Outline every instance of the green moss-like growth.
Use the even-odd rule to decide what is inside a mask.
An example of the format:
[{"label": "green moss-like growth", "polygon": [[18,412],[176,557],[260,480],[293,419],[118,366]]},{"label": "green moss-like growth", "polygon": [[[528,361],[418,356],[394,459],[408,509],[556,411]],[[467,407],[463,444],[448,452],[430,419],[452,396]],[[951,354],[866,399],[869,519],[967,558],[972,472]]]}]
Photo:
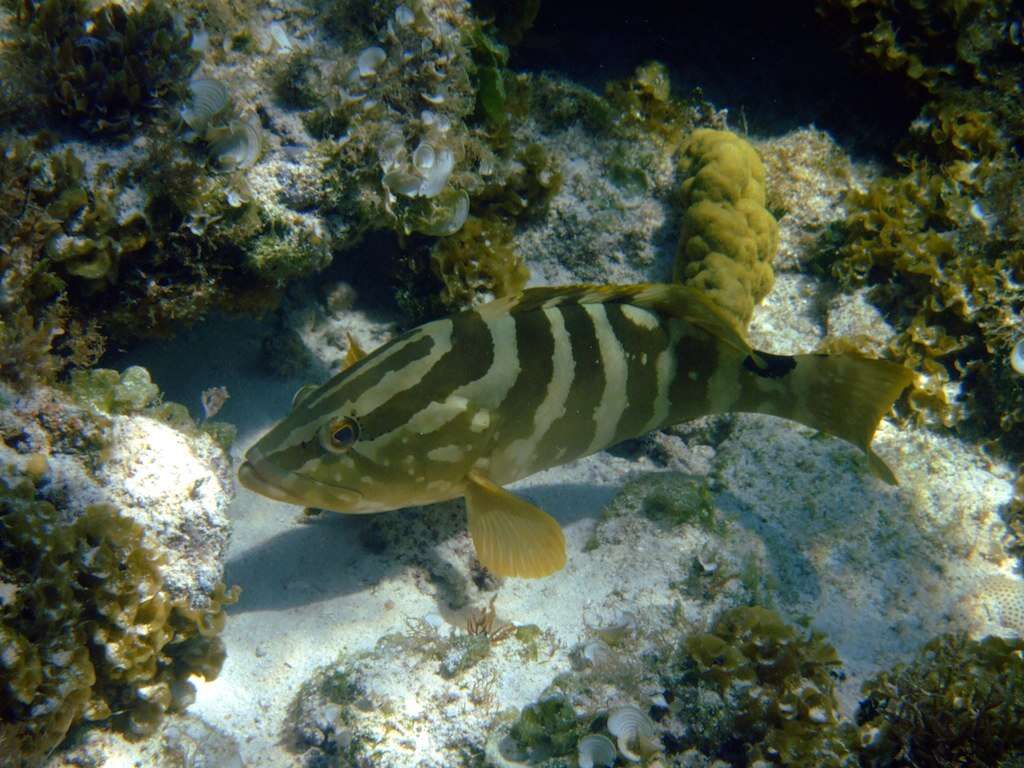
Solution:
[{"label": "green moss-like growth", "polygon": [[528,269],[514,247],[512,227],[500,219],[470,217],[458,233],[438,240],[431,253],[431,261],[434,273],[444,283],[441,298],[445,305],[452,309],[464,307],[482,299],[512,295],[520,291],[529,277]]},{"label": "green moss-like growth", "polygon": [[721,522],[716,513],[713,495],[703,478],[678,475],[673,474],[663,479],[659,477],[652,482],[653,487],[643,500],[641,506],[642,513],[650,519],[669,527],[687,524],[695,525],[706,530],[721,529]]},{"label": "green moss-like growth", "polygon": [[902,76],[912,93],[921,96],[937,92],[959,79],[975,77],[1011,54],[1013,46],[1005,26],[1008,17],[1012,19],[1013,3],[1009,0],[939,0],[927,3],[850,0],[825,0],[819,4],[819,11],[839,30],[839,34],[850,41],[847,47],[859,51],[882,70]]},{"label": "green moss-like growth", "polygon": [[638,131],[658,140],[670,154],[679,146],[692,129],[694,122],[693,110],[685,102],[672,98],[670,77],[667,68],[659,62],[653,61],[639,66],[631,77],[610,82],[606,88],[606,100],[618,114],[616,124],[619,133],[625,136]]},{"label": "green moss-like growth", "polygon": [[498,184],[487,185],[475,195],[473,213],[484,218],[499,217],[510,222],[526,222],[540,218],[546,212],[549,202],[561,189],[563,177],[558,159],[537,143],[530,143],[513,154],[516,169]]},{"label": "green moss-like growth", "polygon": [[[806,635],[784,622],[776,612],[756,606],[728,610],[715,623],[710,633],[689,636],[685,642],[685,666],[690,684],[709,687],[722,697],[730,726],[710,728],[716,732],[731,732],[734,739],[715,748],[724,756],[733,755],[751,764],[815,765],[820,766],[857,766],[851,751],[851,726],[840,722],[831,671],[841,664],[833,647],[819,634]],[[692,689],[679,695],[697,695]]]},{"label": "green moss-like growth", "polygon": [[46,214],[62,225],[62,231],[49,239],[47,245],[48,266],[71,288],[89,294],[95,293],[116,281],[122,260],[137,258],[139,252],[151,245],[153,238],[147,220],[139,210],[121,217],[113,202],[117,196],[115,179],[98,179],[91,189],[85,176],[83,163],[69,150],[50,158],[46,190],[51,198],[46,207]]},{"label": "green moss-like growth", "polygon": [[283,232],[277,227],[271,226],[268,232],[257,237],[246,247],[246,265],[262,279],[279,285],[291,278],[318,272],[330,264],[331,254],[324,240],[303,229],[298,230],[283,224]]},{"label": "green moss-like growth", "polygon": [[[1024,391],[1009,364],[1010,352],[1020,333],[1012,318],[1024,301],[1024,222],[1014,208],[1005,208],[1005,185],[1024,180],[1019,161],[1011,160],[1004,140],[983,115],[943,104],[926,111],[919,152],[905,158],[906,174],[879,178],[865,191],[851,190],[846,200],[850,212],[843,227],[846,239],[831,267],[833,275],[846,286],[870,285],[872,300],[884,310],[900,331],[888,347],[891,356],[925,374],[906,401],[911,415],[918,421],[957,426],[975,438],[1000,440],[1012,453],[1024,452]],[[964,385],[967,406],[948,401],[944,385],[959,380]],[[996,216],[1004,224],[997,230],[989,229]]]},{"label": "green moss-like growth", "polygon": [[80,370],[72,373],[70,389],[77,401],[107,413],[132,413],[142,411],[145,407],[154,403],[159,398],[159,388],[152,382],[147,369],[137,366],[126,368],[122,375],[111,369],[100,369]]},{"label": "green moss-like growth", "polygon": [[524,708],[519,717],[510,729],[510,736],[532,764],[549,758],[568,755],[575,751],[579,738],[585,733],[586,725],[583,719],[577,717],[572,705],[564,698],[556,695],[541,700]]},{"label": "green moss-like growth", "polygon": [[478,27],[468,35],[474,64],[472,79],[477,98],[477,112],[486,120],[496,125],[503,125],[508,118],[505,82],[509,75],[505,69],[509,54],[507,47],[494,38],[484,28]]},{"label": "green moss-like growth", "polygon": [[87,406],[100,414],[119,415],[141,414],[157,419],[186,434],[192,435],[207,433],[225,450],[229,450],[237,431],[234,425],[226,422],[206,420],[197,425],[185,406],[172,402],[163,402],[159,388],[151,379],[149,372],[141,366],[130,366],[120,373],[114,370],[99,368],[74,370],[66,386],[68,393],[80,405]]},{"label": "green moss-like growth", "polygon": [[910,665],[901,665],[868,681],[862,689],[866,697],[858,709],[863,766],[977,766],[983,768],[1007,765],[1005,761],[1024,756],[1024,640],[989,637],[977,642],[962,636],[945,635],[928,642]]},{"label": "green moss-like growth", "polygon": [[13,598],[0,608],[0,640],[6,652],[0,656],[0,718],[17,754],[32,763],[57,746],[73,725],[88,720],[108,720],[127,734],[139,736],[153,732],[164,712],[181,709],[191,702],[195,691],[188,678],[195,673],[214,680],[224,660],[224,646],[217,636],[224,623],[223,605],[235,598],[219,587],[208,610],[195,610],[170,598],[162,589],[159,558],[146,546],[143,528],[105,505],[92,506],[72,522],[49,503],[38,499],[28,478],[0,477],[0,579],[14,586]]},{"label": "green moss-like growth", "polygon": [[490,638],[484,634],[467,634],[452,636],[438,670],[442,678],[453,679],[472,668],[490,654],[491,646]]},{"label": "green moss-like growth", "polygon": [[171,12],[162,1],[150,0],[140,9],[126,9],[114,2],[91,11],[86,0],[46,0],[41,3],[28,3],[22,45],[26,56],[38,64],[39,87],[46,90],[48,103],[64,117],[88,131],[124,136],[129,134],[134,122],[159,105],[185,80],[195,66],[197,55],[190,47],[190,34],[177,25]]},{"label": "green moss-like growth", "polygon": [[[316,89],[315,72],[315,63],[309,51],[296,51],[287,56],[278,64],[274,65],[271,75],[272,87],[275,96],[286,106],[299,109],[312,109],[321,103],[321,96]],[[310,130],[315,135],[324,136],[327,132]]]},{"label": "green moss-like growth", "polygon": [[[902,408],[918,421],[953,426],[970,438],[1001,448],[1016,465],[1024,455],[1024,388],[1009,364],[1011,350],[1020,336],[1020,311],[1024,301],[1024,215],[1016,191],[1024,182],[1017,137],[1024,135],[1024,106],[1019,97],[1019,83],[1024,76],[1019,11],[1011,0],[921,3],[861,2],[857,0],[826,0],[819,7],[835,28],[867,62],[902,79],[924,106],[894,158],[894,168],[864,192],[852,190],[848,199],[847,238],[831,268],[844,285],[869,285],[871,297],[898,331],[888,348],[891,357],[910,364],[924,375]],[[1024,550],[1010,517],[1016,552]],[[958,385],[960,395],[951,403],[946,393]]]}]

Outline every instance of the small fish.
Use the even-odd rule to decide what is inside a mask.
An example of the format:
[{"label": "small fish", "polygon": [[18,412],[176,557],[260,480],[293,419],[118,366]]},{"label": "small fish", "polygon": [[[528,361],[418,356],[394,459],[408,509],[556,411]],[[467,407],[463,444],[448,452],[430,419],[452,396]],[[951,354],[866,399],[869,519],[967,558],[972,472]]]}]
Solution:
[{"label": "small fish", "polygon": [[912,378],[910,370],[893,363],[844,355],[779,356],[753,351],[736,325],[696,291],[673,283],[626,286],[576,286],[534,289],[416,327],[365,356],[351,355],[352,364],[325,384],[300,388],[290,413],[249,450],[238,474],[242,485],[276,500],[348,513],[369,513],[465,497],[470,531],[479,561],[498,576],[542,577],[560,569],[566,560],[563,533],[553,517],[501,487],[540,470],[577,459],[652,430],[713,413],[756,412],[784,417],[837,436],[864,450],[871,471],[890,484],[896,477],[869,446],[879,421]]}]

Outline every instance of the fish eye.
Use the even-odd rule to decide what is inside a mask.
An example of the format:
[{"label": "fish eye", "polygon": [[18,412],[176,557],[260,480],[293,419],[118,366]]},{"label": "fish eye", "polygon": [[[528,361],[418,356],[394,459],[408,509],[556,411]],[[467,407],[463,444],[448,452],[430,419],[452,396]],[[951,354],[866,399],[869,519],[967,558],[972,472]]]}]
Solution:
[{"label": "fish eye", "polygon": [[346,452],[359,438],[359,424],[353,417],[343,417],[332,421],[325,424],[321,434],[321,441],[325,448],[333,452]]}]

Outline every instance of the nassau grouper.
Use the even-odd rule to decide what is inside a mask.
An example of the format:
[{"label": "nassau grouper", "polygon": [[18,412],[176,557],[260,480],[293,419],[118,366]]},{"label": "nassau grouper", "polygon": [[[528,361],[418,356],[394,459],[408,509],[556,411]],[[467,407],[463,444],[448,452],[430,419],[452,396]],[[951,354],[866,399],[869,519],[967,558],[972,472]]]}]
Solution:
[{"label": "nassau grouper", "polygon": [[672,283],[624,286],[575,286],[534,289],[416,327],[356,361],[325,384],[300,388],[290,413],[249,450],[238,474],[242,485],[276,500],[348,513],[369,513],[465,497],[469,528],[479,561],[498,576],[541,577],[561,569],[566,559],[563,533],[553,517],[501,487],[540,470],[576,459],[649,431],[705,415],[729,412],[757,412],[787,418],[842,438],[864,451],[873,474],[892,484],[896,477],[869,446],[879,421],[914,376],[908,369],[893,363],[847,355],[778,356],[753,351],[737,326],[698,292]]}]

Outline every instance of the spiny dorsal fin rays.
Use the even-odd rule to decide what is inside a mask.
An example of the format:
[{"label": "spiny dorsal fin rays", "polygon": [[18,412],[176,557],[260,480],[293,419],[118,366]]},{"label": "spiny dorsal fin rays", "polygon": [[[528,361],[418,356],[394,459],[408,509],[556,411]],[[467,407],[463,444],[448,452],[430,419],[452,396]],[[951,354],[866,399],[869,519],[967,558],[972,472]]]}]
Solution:
[{"label": "spiny dorsal fin rays", "polygon": [[350,332],[346,332],[347,345],[347,349],[341,370],[347,369],[365,357],[367,353],[353,336]]},{"label": "spiny dorsal fin rays", "polygon": [[530,288],[517,295],[493,301],[476,309],[483,315],[515,314],[568,304],[586,305],[593,304],[624,303],[647,309],[667,317],[674,317],[702,328],[744,354],[751,354],[752,350],[743,332],[730,317],[717,307],[700,291],[676,284],[649,283],[632,285],[606,285],[584,284],[567,286]]},{"label": "spiny dorsal fin rays", "polygon": [[317,384],[306,384],[297,389],[293,397],[292,404],[293,410],[301,405],[301,404],[306,398],[321,386]]},{"label": "spiny dorsal fin rays", "polygon": [[465,493],[469,528],[478,560],[495,575],[539,579],[563,568],[566,561],[564,536],[558,523],[548,514],[490,481],[487,477],[474,470],[467,476]]}]

